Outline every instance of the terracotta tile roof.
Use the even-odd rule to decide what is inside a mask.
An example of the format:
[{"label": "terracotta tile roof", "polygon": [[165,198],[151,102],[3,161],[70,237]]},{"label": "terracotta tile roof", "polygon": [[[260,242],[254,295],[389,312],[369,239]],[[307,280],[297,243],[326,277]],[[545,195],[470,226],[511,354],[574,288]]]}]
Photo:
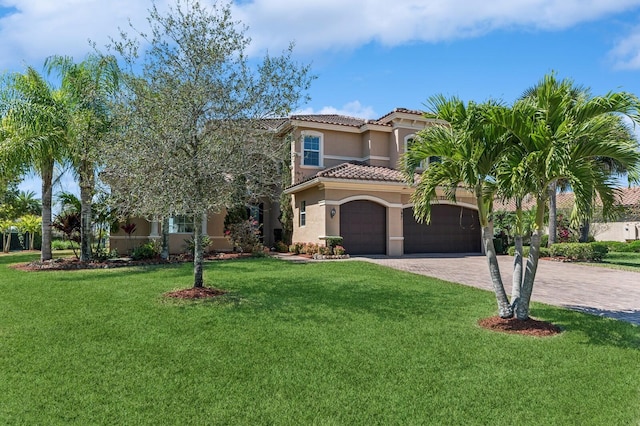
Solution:
[{"label": "terracotta tile roof", "polygon": [[348,162],[324,170],[317,173],[315,177],[322,177],[339,179],[362,180],[378,181],[397,182],[405,182],[400,171],[385,167],[368,165],[360,162]]},{"label": "terracotta tile roof", "polygon": [[359,118],[351,117],[342,115],[334,114],[312,114],[310,115],[292,115],[291,120],[309,121],[319,123],[330,124],[343,125],[355,127],[359,127],[363,125],[369,121]]},{"label": "terracotta tile roof", "polygon": [[[352,161],[354,162],[343,163],[326,169],[319,172],[313,176],[308,178],[289,187],[292,188],[309,182],[317,178],[349,180],[379,182],[402,183],[404,182],[401,171],[385,167],[376,166],[372,166],[362,162]],[[416,180],[419,180],[419,175],[416,173]]]},{"label": "terracotta tile roof", "polygon": [[342,125],[356,127],[360,127],[366,124],[373,124],[386,126],[390,125],[385,119],[394,113],[403,113],[421,116],[424,115],[422,111],[406,109],[407,108],[397,108],[392,111],[377,119],[365,119],[359,118],[336,114],[311,114],[291,115],[291,120],[309,121],[318,123]]},{"label": "terracotta tile roof", "polygon": [[404,113],[417,115],[421,116],[425,113],[423,111],[406,109],[407,108],[396,108],[378,119],[373,121],[377,122],[375,123],[383,124],[384,119],[388,117],[394,113]]},{"label": "terracotta tile roof", "polygon": [[[633,187],[631,188],[619,188],[620,191],[619,204],[625,206],[640,205],[640,187]],[[558,209],[569,209],[573,208],[574,200],[574,194],[571,192],[557,194],[556,203]],[[503,201],[497,200],[494,203],[494,210],[498,210],[515,211],[515,202],[512,200]],[[523,209],[526,210],[533,208],[535,204],[533,197],[527,196],[523,202]]]}]

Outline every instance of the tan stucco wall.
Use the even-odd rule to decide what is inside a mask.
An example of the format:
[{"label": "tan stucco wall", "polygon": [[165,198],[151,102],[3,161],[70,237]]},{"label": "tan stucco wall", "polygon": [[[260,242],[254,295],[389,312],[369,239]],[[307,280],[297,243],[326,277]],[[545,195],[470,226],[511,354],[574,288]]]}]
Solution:
[{"label": "tan stucco wall", "polygon": [[[306,242],[321,243],[320,237],[326,235],[325,219],[327,210],[325,205],[320,205],[320,196],[322,193],[315,188],[295,194],[292,198],[294,207],[294,229],[293,242]],[[299,226],[300,222],[300,208],[302,201],[306,201],[306,221],[305,226]]]},{"label": "tan stucco wall", "polygon": [[595,222],[590,224],[590,231],[591,233],[597,241],[619,241],[623,242],[629,240],[640,239],[640,222],[619,222],[601,223]]}]

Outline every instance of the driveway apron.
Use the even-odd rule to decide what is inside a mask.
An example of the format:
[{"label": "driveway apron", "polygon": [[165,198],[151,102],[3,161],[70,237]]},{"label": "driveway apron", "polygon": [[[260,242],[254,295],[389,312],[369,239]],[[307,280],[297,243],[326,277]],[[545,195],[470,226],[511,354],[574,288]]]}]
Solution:
[{"label": "driveway apron", "polygon": [[[625,271],[593,266],[544,260],[540,260],[533,291],[532,300],[579,311],[626,321],[640,326],[640,272]],[[376,256],[356,257],[356,258],[397,269],[492,291],[486,257],[481,255],[448,254],[430,255],[412,255],[400,257]],[[498,256],[499,264],[505,288],[509,293],[511,288],[513,258],[509,256]]]}]

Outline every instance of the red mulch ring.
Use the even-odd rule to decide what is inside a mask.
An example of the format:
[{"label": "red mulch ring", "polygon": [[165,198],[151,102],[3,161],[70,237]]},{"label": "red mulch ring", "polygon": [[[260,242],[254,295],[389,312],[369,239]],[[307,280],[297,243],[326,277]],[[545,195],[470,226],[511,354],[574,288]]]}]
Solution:
[{"label": "red mulch ring", "polygon": [[524,335],[539,337],[543,337],[556,335],[562,332],[561,328],[551,323],[530,318],[526,320],[519,320],[515,318],[510,318],[506,319],[495,316],[479,320],[478,325],[486,329],[494,331]]},{"label": "red mulch ring", "polygon": [[220,296],[226,294],[227,292],[222,290],[208,287],[193,287],[185,289],[173,291],[165,294],[166,297],[169,297],[183,299],[195,299],[212,298]]}]

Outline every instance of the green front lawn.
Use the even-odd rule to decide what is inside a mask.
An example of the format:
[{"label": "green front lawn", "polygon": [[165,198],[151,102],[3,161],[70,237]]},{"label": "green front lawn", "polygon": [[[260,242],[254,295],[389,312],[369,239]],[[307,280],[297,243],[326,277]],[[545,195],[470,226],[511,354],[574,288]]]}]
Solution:
[{"label": "green front lawn", "polygon": [[539,304],[533,306],[534,316],[562,325],[566,333],[552,338],[536,338],[490,332],[476,326],[477,320],[495,314],[494,296],[487,292],[360,262],[293,264],[267,258],[207,263],[205,279],[211,285],[231,292],[217,301],[195,303],[163,300],[162,293],[191,284],[191,265],[67,272],[19,272],[5,266],[36,257],[32,255],[0,255],[0,424],[489,424],[493,425],[562,424],[639,424],[640,413],[640,327]]},{"label": "green front lawn", "polygon": [[611,252],[607,254],[602,263],[607,266],[612,268],[629,270],[636,271],[640,271],[640,253],[629,252]]}]

